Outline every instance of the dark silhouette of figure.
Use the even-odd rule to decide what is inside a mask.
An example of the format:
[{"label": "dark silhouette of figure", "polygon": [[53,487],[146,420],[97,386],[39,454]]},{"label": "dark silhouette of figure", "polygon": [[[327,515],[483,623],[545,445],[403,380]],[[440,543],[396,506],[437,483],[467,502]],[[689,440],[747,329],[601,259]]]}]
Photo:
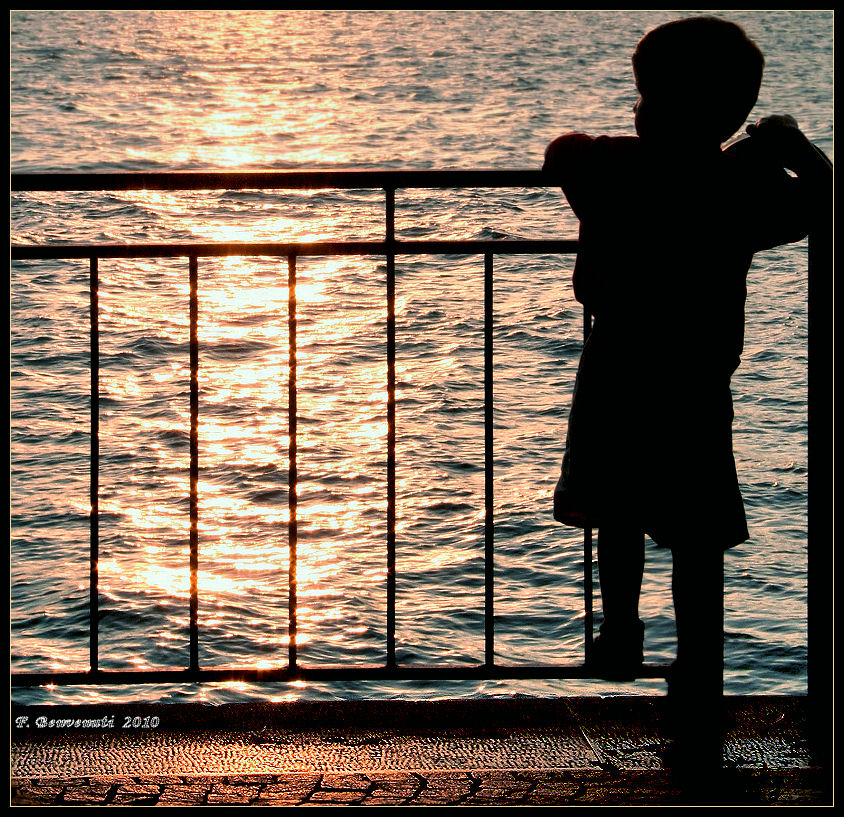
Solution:
[{"label": "dark silhouette of figure", "polygon": [[831,165],[787,116],[766,117],[747,129],[749,137],[724,150],[722,146],[743,124],[756,102],[765,62],[760,51],[739,26],[708,16],[675,21],[654,29],[639,42],[632,59],[639,100],[634,108],[636,136],[612,137],[570,133],[557,138],[547,148],[544,169],[556,179],[580,221],[579,248],[573,279],[575,295],[595,317],[578,369],[561,474],[554,496],[554,518],[568,525],[597,528],[603,622],[590,659],[600,676],[618,680],[634,679],[642,661],[643,625],[638,615],[646,535],[671,550],[678,651],[669,682],[669,701],[676,704],[676,763],[702,768],[721,764],[721,714],[723,683],[723,552],[749,538],[732,450],[730,377],[739,364],[743,342],[746,277],[754,252],[803,239],[831,195]]}]

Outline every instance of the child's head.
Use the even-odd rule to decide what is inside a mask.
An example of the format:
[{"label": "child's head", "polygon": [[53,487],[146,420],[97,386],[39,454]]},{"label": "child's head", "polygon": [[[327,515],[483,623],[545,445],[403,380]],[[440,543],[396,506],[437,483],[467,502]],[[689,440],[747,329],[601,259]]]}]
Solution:
[{"label": "child's head", "polygon": [[764,61],[762,53],[738,25],[713,17],[696,17],[678,20],[657,27],[642,38],[633,55],[633,68],[640,100],[637,106],[637,130],[642,137],[668,140],[675,136],[684,142],[719,145],[731,137],[742,125],[755,104],[761,83]]}]

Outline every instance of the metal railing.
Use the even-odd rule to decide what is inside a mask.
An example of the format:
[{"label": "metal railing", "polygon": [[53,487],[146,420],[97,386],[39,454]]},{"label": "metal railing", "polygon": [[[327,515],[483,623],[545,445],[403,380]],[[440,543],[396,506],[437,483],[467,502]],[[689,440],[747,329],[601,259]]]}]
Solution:
[{"label": "metal railing", "polygon": [[[252,189],[382,189],[385,193],[385,240],[296,243],[219,243],[14,245],[11,249],[12,260],[88,258],[90,265],[91,420],[90,531],[90,670],[75,672],[12,673],[12,686],[91,684],[179,683],[209,681],[266,681],[534,679],[592,678],[588,662],[574,665],[513,665],[496,663],[494,617],[493,349],[494,255],[576,253],[575,240],[397,240],[395,228],[396,190],[415,188],[540,188],[556,186],[552,178],[537,170],[472,170],[468,171],[333,171],[234,173],[11,174],[11,192]],[[190,293],[190,570],[189,661],[186,669],[101,670],[98,657],[99,375],[98,266],[100,258],[166,258],[187,257],[189,265]],[[288,665],[274,668],[203,668],[199,666],[198,519],[198,384],[199,344],[197,334],[199,259],[216,256],[270,256],[287,258],[288,285],[289,401],[288,535],[289,561],[288,625]],[[297,656],[297,464],[296,261],[301,256],[382,256],[386,258],[387,500],[387,539],[386,662],[381,666],[305,666]],[[484,527],[485,599],[484,663],[472,666],[408,666],[397,664],[395,644],[396,534],[396,259],[397,255],[478,255],[484,258],[484,406],[485,518]],[[585,530],[583,544],[584,592],[584,648],[587,658],[593,640],[592,583],[592,530]],[[667,667],[645,665],[640,677],[664,677]],[[590,316],[584,313],[584,334],[589,332]]]}]

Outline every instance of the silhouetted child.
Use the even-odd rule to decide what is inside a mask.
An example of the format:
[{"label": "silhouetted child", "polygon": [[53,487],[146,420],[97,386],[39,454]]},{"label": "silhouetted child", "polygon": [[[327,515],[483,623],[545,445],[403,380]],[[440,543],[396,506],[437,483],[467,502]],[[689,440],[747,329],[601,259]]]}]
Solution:
[{"label": "silhouetted child", "polygon": [[748,128],[750,138],[725,151],[720,146],[742,126],[756,101],[765,64],[761,53],[737,25],[704,16],[658,26],[639,42],[632,60],[639,100],[635,107],[636,137],[611,137],[571,133],[555,139],[546,150],[545,168],[559,183],[580,222],[579,249],[574,272],[574,293],[595,318],[582,354],[575,387],[560,480],[554,493],[554,518],[569,525],[598,528],[598,563],[604,619],[590,660],[601,677],[632,680],[642,662],[643,625],[637,614],[644,562],[644,535],[671,549],[678,651],[668,695],[682,704],[681,734],[692,735],[703,756],[720,758],[720,732],[707,728],[719,720],[723,669],[723,551],[749,538],[732,452],[730,379],[742,355],[747,271],[755,252],[805,238],[818,208],[829,206],[831,167],[788,117],[769,117]]}]

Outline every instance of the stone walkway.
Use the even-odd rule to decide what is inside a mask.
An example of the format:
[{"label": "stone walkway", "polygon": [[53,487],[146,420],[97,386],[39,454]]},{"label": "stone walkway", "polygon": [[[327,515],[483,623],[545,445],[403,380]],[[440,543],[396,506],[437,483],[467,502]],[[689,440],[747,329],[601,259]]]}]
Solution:
[{"label": "stone walkway", "polygon": [[344,805],[402,806],[411,805],[525,806],[564,805],[684,805],[706,803],[720,805],[821,805],[829,803],[829,780],[817,771],[774,771],[737,774],[730,782],[714,783],[716,788],[691,791],[678,785],[667,772],[609,773],[599,770],[571,772],[537,771],[456,771],[335,774],[250,775],[225,777],[146,777],[15,780],[12,785],[11,805],[152,805],[171,806],[210,805],[273,805],[277,806]]},{"label": "stone walkway", "polygon": [[805,739],[805,704],[799,697],[728,699],[730,729],[725,744],[725,767],[720,777],[681,783],[662,767],[661,750],[666,746],[660,698],[635,697],[416,702],[384,701],[208,706],[195,705],[37,708],[13,709],[11,805],[427,805],[678,804],[702,802],[743,805],[807,805],[831,803],[831,777],[813,763]]}]

